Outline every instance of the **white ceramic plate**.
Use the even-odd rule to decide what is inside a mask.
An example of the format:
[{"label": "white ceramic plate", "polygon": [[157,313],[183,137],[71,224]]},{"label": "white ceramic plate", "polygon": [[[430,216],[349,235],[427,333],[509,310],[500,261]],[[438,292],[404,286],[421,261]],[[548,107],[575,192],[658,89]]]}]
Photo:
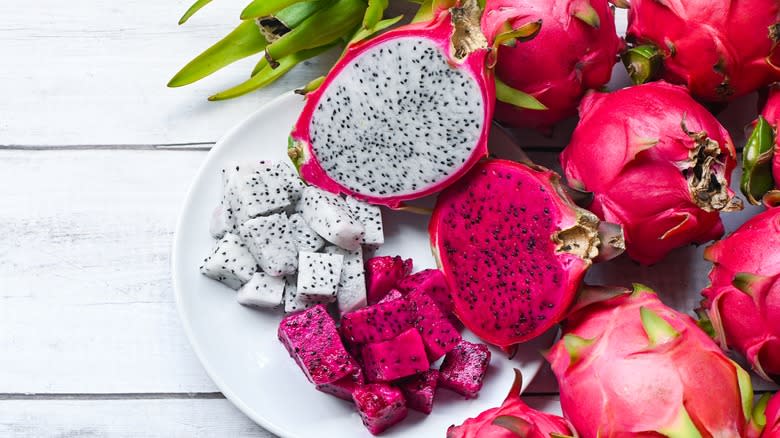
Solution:
[{"label": "white ceramic plate", "polygon": [[[303,97],[288,93],[267,104],[233,129],[211,150],[190,189],[176,229],[172,258],[173,283],[180,315],[193,348],[210,376],[229,400],[260,425],[281,436],[306,438],[316,436],[349,438],[370,436],[352,406],[346,402],[316,391],[277,340],[276,333],[282,312],[264,312],[243,307],[236,302],[234,291],[199,274],[199,267],[204,257],[210,253],[214,243],[208,232],[209,218],[221,195],[220,170],[232,162],[245,160],[286,159],[287,136],[303,105]],[[538,351],[550,345],[551,335],[537,341],[523,345],[512,361],[495,349],[484,387],[477,399],[467,401],[445,389],[438,392],[432,415],[426,416],[413,411],[404,422],[386,432],[383,436],[431,437],[444,435],[448,426],[462,421],[502,402],[513,380],[512,367],[520,368],[527,384],[537,373],[543,360]],[[427,232],[427,216],[383,210],[386,242],[377,253],[414,258],[415,271],[436,266],[430,250]]]}]

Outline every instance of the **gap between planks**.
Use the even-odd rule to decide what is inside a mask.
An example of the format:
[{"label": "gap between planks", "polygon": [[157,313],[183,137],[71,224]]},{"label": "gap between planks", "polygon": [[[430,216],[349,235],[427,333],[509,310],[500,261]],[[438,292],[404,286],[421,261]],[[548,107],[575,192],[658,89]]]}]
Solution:
[{"label": "gap between planks", "polygon": [[[4,145],[0,144],[0,151],[58,151],[125,150],[153,151],[157,150],[164,151],[209,151],[217,142],[193,142],[191,143],[146,144],[95,144],[45,145],[36,145],[12,144]],[[521,148],[526,152],[543,152],[558,153],[563,150],[564,146],[526,146]]]}]

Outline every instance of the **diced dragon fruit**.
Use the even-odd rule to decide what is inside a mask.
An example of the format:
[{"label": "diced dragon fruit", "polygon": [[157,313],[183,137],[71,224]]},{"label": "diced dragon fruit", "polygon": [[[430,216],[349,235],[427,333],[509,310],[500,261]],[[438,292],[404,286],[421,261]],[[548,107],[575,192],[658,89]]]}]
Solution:
[{"label": "diced dragon fruit", "polygon": [[429,370],[401,380],[396,383],[404,395],[408,407],[429,415],[432,411],[435,393],[438,385],[439,371],[433,369]]},{"label": "diced dragon fruit", "polygon": [[345,349],[339,337],[335,323],[324,306],[319,305],[310,309],[287,316],[280,322],[278,333],[279,339],[310,381],[316,385],[323,385],[332,383],[357,372],[356,362]]},{"label": "diced dragon fruit", "polygon": [[235,216],[237,224],[242,224],[248,220],[256,217],[279,212],[291,204],[290,198],[285,188],[283,181],[272,174],[278,173],[271,163],[257,162],[236,165],[223,170],[224,196],[224,203],[230,207],[231,213]]},{"label": "diced dragon fruit", "polygon": [[226,232],[236,232],[235,219],[229,216],[221,202],[214,210],[209,224],[209,234],[216,239],[222,239]]},{"label": "diced dragon fruit", "polygon": [[418,331],[412,328],[402,333],[398,336],[388,341],[366,344],[362,350],[362,356],[366,378],[369,382],[387,382],[412,375],[429,369],[429,363],[423,342]]},{"label": "diced dragon fruit", "polygon": [[365,272],[368,304],[374,304],[380,301],[390,290],[394,288],[399,281],[410,273],[413,263],[411,259],[404,260],[399,256],[378,256],[368,259],[365,263]]},{"label": "diced dragon fruit", "polygon": [[483,381],[489,365],[491,354],[486,345],[479,343],[473,343],[463,340],[456,347],[447,354],[439,370],[440,374],[439,381],[440,386],[450,389],[468,398],[475,398],[482,387]]},{"label": "diced dragon fruit", "polygon": [[348,195],[345,200],[353,217],[363,225],[365,229],[365,233],[363,238],[362,243],[368,245],[382,245],[384,241],[383,225],[381,211],[379,207],[356,199]]},{"label": "diced dragon fruit", "polygon": [[296,208],[301,214],[308,225],[318,234],[331,243],[348,250],[355,250],[360,247],[365,234],[365,227],[353,217],[346,203],[341,197],[324,191],[312,186],[308,186],[303,191],[301,199]]},{"label": "diced dragon fruit", "polygon": [[391,339],[412,327],[412,315],[409,303],[403,299],[399,299],[376,304],[344,314],[341,320],[341,331],[346,340],[351,343],[369,343],[383,341]]},{"label": "diced dragon fruit", "polygon": [[200,268],[201,273],[208,277],[221,282],[233,289],[238,289],[243,285],[249,281],[257,269],[257,262],[246,246],[237,235],[230,233],[226,233],[222,239],[218,242],[212,254],[205,259],[203,264]]},{"label": "diced dragon fruit", "polygon": [[391,289],[379,302],[378,304],[384,303],[390,301],[397,300],[403,298],[403,294],[396,289]]},{"label": "diced dragon fruit", "polygon": [[291,164],[280,162],[271,163],[271,174],[280,180],[292,204],[297,203],[300,198],[305,185]]},{"label": "diced dragon fruit", "polygon": [[399,389],[385,384],[370,384],[359,387],[353,391],[353,399],[363,422],[370,433],[377,435],[406,418],[408,412],[403,395]]},{"label": "diced dragon fruit", "polygon": [[322,392],[329,394],[347,401],[353,401],[352,395],[356,388],[364,385],[365,381],[362,370],[356,361],[354,362],[355,372],[334,382],[325,384],[317,385],[317,389]]},{"label": "diced dragon fruit", "polygon": [[430,296],[422,289],[416,289],[409,293],[406,298],[410,305],[411,312],[413,316],[413,323],[420,333],[426,348],[429,360],[433,361],[437,360],[445,354],[450,351],[461,341],[461,337],[458,331],[449,320]]},{"label": "diced dragon fruit", "polygon": [[262,308],[274,308],[279,306],[282,302],[286,282],[283,277],[274,277],[262,272],[255,272],[250,280],[239,289],[237,295],[237,301],[241,304],[246,306]]},{"label": "diced dragon fruit", "polygon": [[304,220],[300,213],[295,213],[289,216],[289,220],[293,236],[295,239],[298,250],[303,251],[316,252],[323,248],[325,244],[325,240],[314,231]]},{"label": "diced dragon fruit", "polygon": [[262,270],[267,274],[273,276],[279,276],[296,273],[298,263],[298,252],[289,224],[287,216],[282,212],[268,216],[258,217],[247,221],[240,226],[242,240],[246,242],[250,251],[255,257]]},{"label": "diced dragon fruit", "polygon": [[332,302],[336,301],[336,295],[341,273],[344,256],[337,254],[316,253],[301,251],[299,254],[299,259],[298,264],[299,268],[297,282],[297,299],[307,303],[317,303]]},{"label": "diced dragon fruit", "polygon": [[426,269],[424,270],[407,276],[399,281],[396,286],[402,293],[407,294],[416,290],[421,290],[428,294],[437,304],[445,315],[450,317],[452,313],[452,301],[450,291],[443,274],[439,269]]},{"label": "diced dragon fruit", "polygon": [[325,253],[334,254],[339,254],[343,256],[343,261],[340,278],[337,290],[337,301],[339,311],[342,315],[366,306],[366,291],[362,251],[361,247],[354,251],[349,251],[339,247],[333,246],[327,246],[324,250]]}]

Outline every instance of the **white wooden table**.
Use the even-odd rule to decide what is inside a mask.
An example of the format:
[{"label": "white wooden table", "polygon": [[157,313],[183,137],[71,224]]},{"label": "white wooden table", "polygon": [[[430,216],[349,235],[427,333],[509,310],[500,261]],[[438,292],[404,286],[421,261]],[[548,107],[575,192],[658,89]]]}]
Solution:
[{"label": "white wooden table", "polygon": [[[236,100],[210,104],[204,97],[244,79],[255,61],[250,59],[192,86],[175,90],[164,88],[169,77],[191,57],[233,28],[244,1],[217,0],[180,29],[175,22],[191,0],[127,0],[120,2],[92,0],[5,0],[0,8],[0,306],[0,436],[40,437],[49,436],[145,436],[184,437],[271,436],[231,405],[208,378],[190,348],[177,315],[169,274],[169,254],[175,220],[187,187],[210,147],[225,131],[267,101],[322,74],[328,63],[313,59],[267,89]],[[623,259],[618,267],[591,275],[596,280],[622,280],[612,273],[621,271],[675,295],[674,303],[682,308],[696,301],[692,293],[706,284],[698,250],[688,249],[676,253],[669,262],[652,269],[640,268]],[[539,408],[559,412],[555,382],[546,368],[528,390],[527,401]],[[526,143],[541,163],[555,163],[555,153],[546,148],[565,145],[571,122],[550,139],[528,134]],[[752,96],[722,114],[735,134],[752,116]],[[660,281],[657,274],[671,271],[688,275],[680,283],[679,276]]]}]

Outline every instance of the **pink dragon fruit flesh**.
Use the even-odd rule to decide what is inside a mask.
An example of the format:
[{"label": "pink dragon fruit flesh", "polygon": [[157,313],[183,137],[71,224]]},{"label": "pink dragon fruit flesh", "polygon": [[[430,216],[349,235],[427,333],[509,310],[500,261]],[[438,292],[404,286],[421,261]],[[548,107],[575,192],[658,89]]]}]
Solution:
[{"label": "pink dragon fruit flesh", "polygon": [[439,386],[449,389],[467,398],[476,398],[482,386],[491,358],[491,354],[486,345],[479,343],[473,343],[463,340],[449,352],[446,354],[439,370]]},{"label": "pink dragon fruit flesh", "polygon": [[370,259],[365,262],[365,271],[367,295],[368,305],[377,304],[390,290],[394,288],[399,281],[410,273],[412,269],[412,259],[405,260],[399,256],[378,256]]},{"label": "pink dragon fruit flesh", "polygon": [[423,291],[433,299],[443,313],[448,317],[452,312],[452,298],[445,278],[441,271],[437,269],[425,269],[425,270],[409,275],[397,282],[396,286],[402,293],[407,294],[417,290]]},{"label": "pink dragon fruit flesh", "polygon": [[412,310],[408,302],[404,298],[391,300],[366,307],[344,314],[342,317],[340,330],[345,339],[352,343],[370,343],[388,340],[393,338],[412,327]]},{"label": "pink dragon fruit flesh", "polygon": [[469,175],[439,195],[429,227],[434,254],[452,292],[453,311],[463,324],[483,340],[500,347],[509,347],[541,335],[560,321],[572,302],[585,273],[601,250],[609,248],[619,249],[623,244],[620,232],[608,237],[599,231],[605,229],[595,215],[576,206],[561,187],[558,175],[546,169],[504,160],[489,160],[480,163]]},{"label": "pink dragon fruit flesh", "polygon": [[778,137],[778,126],[780,122],[780,84],[774,84],[768,91],[761,113],[753,125],[753,129],[743,150],[743,173],[741,183],[741,190],[751,204],[758,205],[765,194],[771,190],[776,195],[778,186],[780,182],[780,137]]},{"label": "pink dragon fruit flesh", "polygon": [[631,0],[628,18],[627,40],[635,46],[622,56],[628,71],[635,83],[641,83],[658,76],[670,82],[684,85],[699,99],[709,101],[726,101],[751,92],[780,79],[780,3],[775,0],[663,0]]},{"label": "pink dragon fruit flesh", "polygon": [[370,433],[377,435],[406,418],[408,411],[403,395],[400,389],[386,384],[369,384],[355,389],[352,395],[355,404],[363,422]]},{"label": "pink dragon fruit flesh", "polygon": [[462,425],[450,427],[447,432],[447,438],[549,438],[553,437],[564,438],[576,436],[565,419],[561,417],[532,409],[524,403],[520,397],[520,392],[522,385],[522,376],[519,370],[515,369],[515,380],[505,400],[501,406],[484,411],[476,417],[467,419]]},{"label": "pink dragon fruit flesh", "polygon": [[570,185],[594,193],[594,200],[588,208],[604,220],[622,225],[625,236],[627,253],[633,259],[643,264],[652,264],[659,261],[675,248],[693,243],[700,244],[720,237],[724,231],[719,213],[740,210],[742,203],[729,188],[736,153],[730,135],[707,110],[692,99],[684,88],[662,82],[655,82],[623,89],[610,93],[591,93],[584,98],[580,107],[580,120],[568,145],[561,155],[561,165]]},{"label": "pink dragon fruit flesh", "polygon": [[451,9],[442,9],[432,20],[403,26],[350,46],[316,90],[306,95],[305,106],[292,132],[289,154],[306,182],[333,193],[342,193],[375,204],[399,207],[403,201],[422,197],[437,192],[459,178],[487,154],[487,138],[494,106],[493,76],[486,66],[491,49],[479,27],[480,8],[475,0],[466,0]]},{"label": "pink dragon fruit flesh", "polygon": [[642,285],[635,285],[633,291],[617,288],[586,288],[565,323],[562,337],[551,349],[547,355],[559,384],[561,405],[564,415],[582,438],[638,436],[647,437],[750,437],[755,429],[751,424],[753,391],[749,374],[728,358],[708,335],[697,326],[693,319],[664,305],[653,291]]},{"label": "pink dragon fruit flesh", "polygon": [[387,341],[366,344],[361,350],[366,379],[371,382],[388,382],[415,374],[429,369],[429,363],[421,336],[416,329],[410,329]]},{"label": "pink dragon fruit flesh", "polygon": [[354,362],[355,371],[348,375],[334,382],[316,385],[316,388],[320,391],[342,399],[348,401],[353,401],[352,395],[357,388],[363,386],[365,382],[364,376],[362,370],[358,364]]},{"label": "pink dragon fruit flesh", "polygon": [[[494,118],[511,126],[547,129],[559,121],[576,113],[577,104],[587,90],[601,88],[609,81],[617,56],[623,45],[616,32],[613,9],[606,0],[487,0],[481,26],[489,39],[504,28],[506,21],[514,25],[516,21],[526,20],[530,17],[541,19],[543,24],[539,34],[532,40],[522,45],[501,45],[498,51],[496,67],[497,100]],[[516,100],[518,96],[530,98]]]},{"label": "pink dragon fruit flesh", "polygon": [[396,300],[404,298],[403,294],[399,291],[396,289],[391,289],[379,302],[378,304],[384,303],[390,301]]},{"label": "pink dragon fruit flesh", "polygon": [[780,251],[780,207],[774,207],[754,216],[729,236],[705,249],[705,258],[714,264],[710,274],[710,286],[702,291],[704,298],[702,305],[708,315],[716,334],[716,339],[723,348],[733,348],[745,357],[758,375],[768,380],[780,381]]},{"label": "pink dragon fruit flesh", "polygon": [[434,398],[438,385],[439,371],[434,369],[429,370],[401,380],[395,383],[403,393],[408,407],[426,414],[430,414],[433,408]]},{"label": "pink dragon fruit flesh", "polygon": [[461,341],[461,337],[458,331],[440,309],[433,299],[420,288],[409,293],[406,298],[410,305],[414,327],[420,332],[423,341],[430,361],[435,361],[451,350]]}]

